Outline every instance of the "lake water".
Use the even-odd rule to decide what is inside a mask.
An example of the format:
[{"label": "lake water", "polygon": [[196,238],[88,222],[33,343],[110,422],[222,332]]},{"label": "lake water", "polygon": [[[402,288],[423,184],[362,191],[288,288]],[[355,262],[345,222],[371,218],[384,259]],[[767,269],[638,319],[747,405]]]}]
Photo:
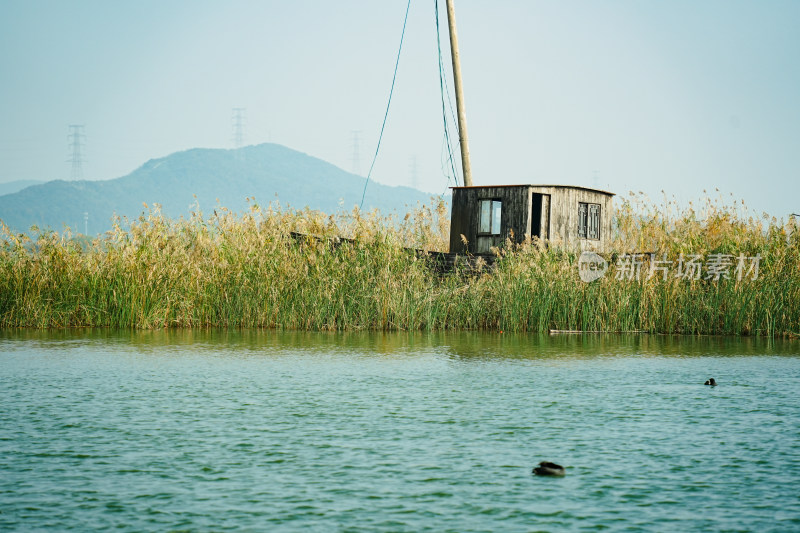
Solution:
[{"label": "lake water", "polygon": [[[800,531],[800,345],[797,341],[639,336],[531,336],[500,334],[326,334],[212,331],[125,332],[100,330],[61,332],[0,331],[0,530],[241,531],[617,531]],[[530,468],[544,459],[565,465],[564,479],[532,476]],[[717,388],[702,385],[710,376],[717,379]]]}]

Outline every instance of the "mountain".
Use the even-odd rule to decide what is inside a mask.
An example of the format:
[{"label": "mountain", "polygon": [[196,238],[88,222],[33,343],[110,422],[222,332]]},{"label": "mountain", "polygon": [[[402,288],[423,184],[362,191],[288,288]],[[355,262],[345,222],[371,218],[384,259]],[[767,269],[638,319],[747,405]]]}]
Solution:
[{"label": "mountain", "polygon": [[0,183],[0,196],[14,193],[23,189],[29,186],[40,184],[45,182],[36,180],[18,180],[4,183]]},{"label": "mountain", "polygon": [[[364,179],[321,160],[277,144],[261,144],[233,150],[217,149],[192,149],[149,161],[127,176],[105,181],[68,181],[58,180],[32,186],[0,197],[0,219],[16,231],[27,231],[34,223],[41,228],[62,230],[65,224],[78,232],[99,233],[111,228],[113,214],[135,218],[145,210],[143,202],[151,206],[155,203],[161,204],[163,213],[171,217],[185,216],[199,204],[200,211],[207,213],[219,205],[238,212],[247,209],[246,197],[254,197],[262,206],[274,201],[293,208],[309,207],[329,214],[350,209],[361,202]],[[428,202],[431,195],[406,187],[391,187],[370,181],[364,202],[364,210],[377,208],[383,213],[404,212],[422,202]],[[88,224],[84,219],[84,213],[88,213]]]}]

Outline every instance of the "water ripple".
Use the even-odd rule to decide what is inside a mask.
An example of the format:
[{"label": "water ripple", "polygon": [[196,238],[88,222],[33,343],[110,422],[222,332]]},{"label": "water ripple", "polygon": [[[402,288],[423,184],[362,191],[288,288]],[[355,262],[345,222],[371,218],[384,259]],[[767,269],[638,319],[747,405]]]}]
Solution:
[{"label": "water ripple", "polygon": [[[691,357],[658,355],[681,349],[677,342],[647,344],[625,338],[582,346],[569,341],[516,338],[500,341],[477,336],[408,345],[381,338],[381,350],[370,349],[369,337],[354,337],[352,350],[339,338],[299,336],[300,342],[237,342],[181,336],[179,344],[134,342],[104,334],[101,340],[35,337],[0,341],[0,530],[140,530],[359,531],[747,530],[782,531],[800,529],[800,503],[795,496],[800,473],[799,357],[794,347],[783,354],[758,355],[753,343],[686,344]],[[533,476],[530,468],[542,459],[566,464],[567,476],[558,480]],[[721,386],[704,388],[702,382],[713,374]]]}]

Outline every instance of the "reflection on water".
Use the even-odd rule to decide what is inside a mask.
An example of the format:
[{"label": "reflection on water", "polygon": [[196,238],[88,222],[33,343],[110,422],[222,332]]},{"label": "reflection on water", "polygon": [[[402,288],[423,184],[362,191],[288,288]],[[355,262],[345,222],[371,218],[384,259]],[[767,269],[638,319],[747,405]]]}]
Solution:
[{"label": "reflection on water", "polygon": [[173,329],[148,331],[87,328],[83,329],[49,330],[22,329],[14,330],[0,330],[0,346],[12,351],[21,341],[32,342],[43,350],[94,345],[115,346],[122,350],[157,351],[189,347],[198,352],[225,349],[243,352],[251,351],[261,353],[285,351],[289,347],[302,351],[332,353],[365,353],[386,355],[435,350],[442,350],[456,358],[486,358],[539,359],[551,357],[587,358],[617,356],[705,356],[800,355],[800,339],[753,337],[695,336],[632,334],[515,334],[492,332],[324,332],[218,329]]}]

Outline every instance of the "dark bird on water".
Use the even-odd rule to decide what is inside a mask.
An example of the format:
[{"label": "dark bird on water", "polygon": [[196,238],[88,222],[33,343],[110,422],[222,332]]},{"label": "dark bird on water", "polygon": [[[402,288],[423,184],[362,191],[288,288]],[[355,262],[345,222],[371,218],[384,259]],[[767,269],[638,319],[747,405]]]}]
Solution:
[{"label": "dark bird on water", "polygon": [[540,462],[538,466],[534,467],[532,473],[541,476],[548,476],[561,477],[565,476],[565,470],[563,466],[550,462]]},{"label": "dark bird on water", "polygon": [[716,386],[717,384],[717,383],[714,378],[710,378],[703,384],[705,385]]}]

